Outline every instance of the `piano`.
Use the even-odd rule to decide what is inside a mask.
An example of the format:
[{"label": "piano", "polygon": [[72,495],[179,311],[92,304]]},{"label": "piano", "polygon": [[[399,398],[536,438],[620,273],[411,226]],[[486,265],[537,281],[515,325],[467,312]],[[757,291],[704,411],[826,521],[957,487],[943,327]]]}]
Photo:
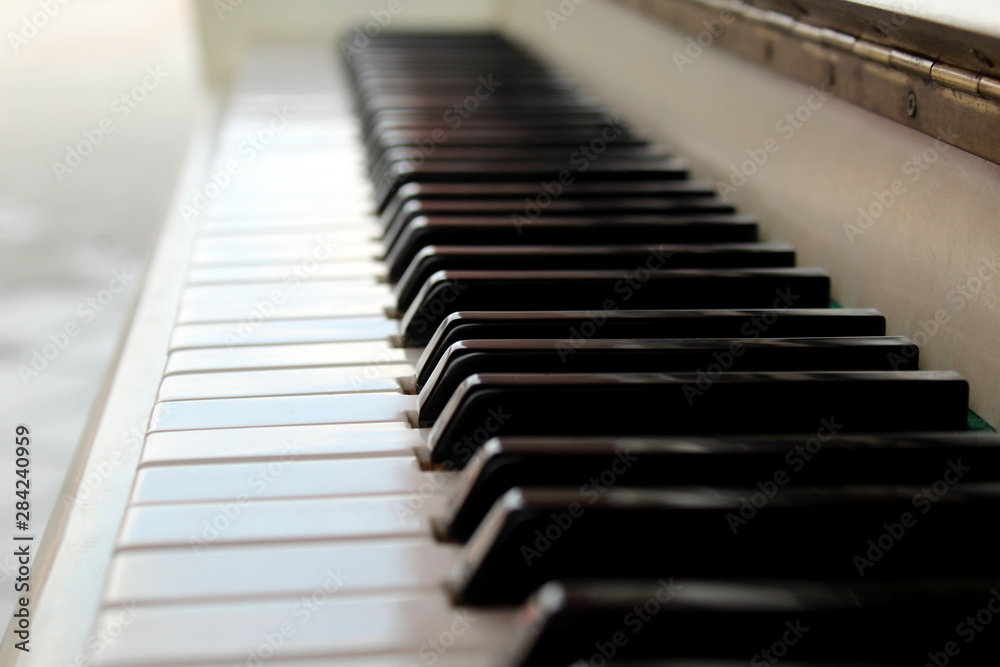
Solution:
[{"label": "piano", "polygon": [[[995,434],[997,373],[996,202],[995,138],[969,135],[996,119],[995,37],[853,2],[520,2],[461,25],[409,25],[404,3],[389,3],[335,43],[252,50],[213,122],[198,137],[156,249],[109,394],[34,563],[30,652],[19,650],[16,618],[4,638],[3,660],[10,665],[361,667],[636,665],[995,665],[1000,654],[1000,547],[994,533],[1000,502],[1000,438]],[[267,14],[259,6],[224,3],[229,27],[231,40]],[[752,59],[804,81],[819,72],[826,80],[806,86],[750,63]],[[216,76],[232,65],[232,55],[208,63]]]}]

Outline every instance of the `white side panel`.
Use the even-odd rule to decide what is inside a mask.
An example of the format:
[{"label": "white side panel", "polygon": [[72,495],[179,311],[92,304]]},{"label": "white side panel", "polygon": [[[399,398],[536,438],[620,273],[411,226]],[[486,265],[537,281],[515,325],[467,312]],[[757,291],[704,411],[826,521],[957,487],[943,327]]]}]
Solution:
[{"label": "white side panel", "polygon": [[1000,348],[997,344],[1000,318],[1000,167],[836,99],[769,72],[712,46],[709,32],[701,47],[691,38],[609,2],[590,0],[569,11],[555,0],[512,0],[505,28],[542,56],[581,78],[642,131],[691,158],[697,175],[715,180],[744,213],[759,215],[766,240],[790,242],[797,247],[800,266],[824,266],[833,277],[834,298],[846,307],[876,307],[887,316],[890,334],[911,336],[920,346],[923,369],[956,369],[972,383],[972,408],[994,425],[1000,423]]}]

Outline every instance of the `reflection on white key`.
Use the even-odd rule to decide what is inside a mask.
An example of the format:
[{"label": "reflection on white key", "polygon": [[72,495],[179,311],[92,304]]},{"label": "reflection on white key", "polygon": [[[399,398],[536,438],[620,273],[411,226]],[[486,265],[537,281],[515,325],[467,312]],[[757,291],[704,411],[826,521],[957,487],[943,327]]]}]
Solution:
[{"label": "reflection on white key", "polygon": [[379,284],[369,280],[306,282],[295,285],[274,284],[193,286],[185,289],[178,312],[178,323],[221,322],[232,321],[235,328],[242,324],[252,325],[263,320],[286,318],[377,316],[384,313],[386,308],[394,304],[391,288],[385,284]]},{"label": "reflection on white key", "polygon": [[200,230],[203,235],[255,234],[266,233],[274,234],[297,233],[325,233],[331,226],[364,228],[370,231],[370,237],[379,237],[382,233],[382,229],[370,214],[360,212],[352,215],[341,213],[334,217],[304,216],[293,218],[278,216],[272,218],[248,217],[235,217],[231,219],[213,219],[205,221],[200,225]]},{"label": "reflection on white key", "polygon": [[[409,653],[411,664],[424,664],[423,654],[434,654],[430,640],[438,650],[447,643],[447,653],[481,652],[497,654],[510,640],[514,618],[514,612],[459,609],[452,607],[442,593],[419,592],[361,596],[337,595],[335,581],[305,596],[270,601],[168,606],[142,609],[135,614],[119,637],[109,646],[98,665],[177,665],[200,661],[247,665],[251,657],[259,661],[261,655],[290,659],[295,657],[350,656],[378,653]],[[108,610],[98,620],[98,628],[113,625],[123,609]],[[279,649],[274,650],[275,636],[282,641]]]},{"label": "reflection on white key", "polygon": [[229,347],[261,344],[301,343],[382,340],[399,333],[399,322],[382,316],[353,318],[338,317],[279,320],[265,320],[254,323],[218,323],[178,325],[174,328],[170,345],[171,350],[196,347]]},{"label": "reflection on white key", "polygon": [[363,424],[336,424],[164,432],[149,434],[144,445],[141,462],[145,464],[160,463],[281,459],[294,452],[298,457],[410,456],[415,448],[425,445],[421,433],[401,423],[386,422]]},{"label": "reflection on white key", "polygon": [[217,546],[194,554],[188,549],[140,550],[120,552],[115,559],[109,577],[104,604],[190,601],[198,599],[220,600],[306,594],[322,586],[330,571],[344,573],[342,592],[418,589],[437,589],[446,583],[460,545],[442,544],[427,537],[403,539],[281,545]]},{"label": "reflection on white key", "polygon": [[[383,653],[358,656],[338,656],[334,658],[327,657],[312,659],[286,659],[274,657],[261,664],[267,667],[417,667],[425,662],[422,656],[416,662],[412,651],[399,653]],[[474,652],[455,650],[451,650],[435,657],[434,667],[497,667],[497,656],[486,652]],[[183,667],[219,667],[219,663],[185,662]],[[253,663],[247,658],[236,664],[245,666]],[[139,663],[130,663],[130,667],[137,667]],[[105,664],[98,660],[97,665]]]},{"label": "reflection on white key", "polygon": [[234,502],[214,502],[168,505],[132,505],[126,513],[118,540],[118,548],[190,547],[195,554],[216,544],[288,541],[344,540],[429,535],[429,517],[442,513],[445,500],[439,496],[420,497],[421,503],[411,502],[412,496],[388,496],[275,500],[247,498]]},{"label": "reflection on white key", "polygon": [[148,433],[173,430],[225,428],[306,424],[323,424],[381,422],[405,422],[404,412],[416,409],[417,396],[394,393],[369,393],[365,394],[342,394],[211,399],[161,402],[154,406]]},{"label": "reflection on white key", "polygon": [[183,350],[172,353],[168,359],[165,374],[192,372],[278,368],[294,368],[314,366],[348,366],[411,363],[418,350],[393,347],[385,340],[368,341],[274,345],[242,346],[223,351],[216,348]]},{"label": "reflection on white key", "polygon": [[380,255],[381,245],[373,240],[369,229],[347,229],[333,232],[275,236],[270,234],[250,235],[236,237],[218,236],[203,238],[196,242],[192,260],[195,265],[208,264],[236,264],[252,262],[265,262],[312,259],[318,261],[329,261],[333,259],[367,259]]},{"label": "reflection on white key", "polygon": [[168,376],[162,381],[157,400],[161,401],[187,399],[329,393],[354,393],[399,391],[398,378],[413,376],[413,366],[406,364],[385,364],[379,363],[362,366],[334,367],[199,373],[186,373]]},{"label": "reflection on white key", "polygon": [[[188,272],[187,281],[188,285],[239,283],[279,282],[297,274],[287,265],[252,264],[244,266],[194,267]],[[364,279],[371,283],[373,279],[386,273],[385,264],[373,260],[348,262],[328,262],[318,263],[308,271],[303,267],[301,272],[307,280],[338,279]]]},{"label": "reflection on white key", "polygon": [[156,466],[141,468],[137,476],[131,500],[132,504],[223,500],[235,501],[241,497],[263,499],[321,496],[327,497],[390,494],[407,494],[419,497],[440,494],[447,477],[442,473],[431,475],[421,470],[415,456],[319,460],[297,460],[296,449],[291,449],[285,457],[270,461],[218,463],[196,465]]}]

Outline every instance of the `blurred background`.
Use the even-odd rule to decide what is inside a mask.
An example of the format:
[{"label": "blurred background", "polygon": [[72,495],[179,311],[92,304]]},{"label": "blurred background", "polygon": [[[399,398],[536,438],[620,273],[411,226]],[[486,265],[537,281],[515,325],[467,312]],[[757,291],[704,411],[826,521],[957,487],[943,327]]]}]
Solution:
[{"label": "blurred background", "polygon": [[[394,2],[400,25],[486,25],[500,3],[491,0],[371,0],[0,0],[0,148],[0,398],[0,427],[6,440],[0,465],[0,538],[13,533],[14,428],[21,423],[32,428],[31,533],[38,538],[60,497],[63,480],[114,363],[158,228],[165,217],[190,137],[209,91],[222,94],[250,44],[327,43],[353,25],[367,22]],[[13,604],[14,556],[6,548],[0,556],[0,616],[6,617]]]},{"label": "blurred background", "polygon": [[[0,4],[3,43],[0,47],[0,311],[0,388],[4,450],[0,467],[0,536],[13,532],[13,435],[16,424],[27,424],[33,432],[31,533],[38,537],[59,496],[61,483],[115,353],[142,276],[142,266],[171,195],[193,121],[199,78],[192,7],[188,0],[3,0]],[[10,579],[16,566],[9,548],[0,557],[0,615],[7,616],[14,594]]]}]

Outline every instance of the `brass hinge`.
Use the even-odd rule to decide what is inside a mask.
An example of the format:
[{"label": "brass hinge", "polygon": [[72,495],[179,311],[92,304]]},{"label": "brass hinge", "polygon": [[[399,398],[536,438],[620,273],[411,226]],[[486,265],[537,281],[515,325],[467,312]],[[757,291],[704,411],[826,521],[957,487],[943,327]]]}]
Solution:
[{"label": "brass hinge", "polygon": [[[1000,117],[1000,79],[991,63],[978,72],[948,61],[948,50],[937,57],[892,45],[890,38],[884,43],[828,26],[814,25],[782,11],[756,6],[747,0],[615,0],[693,35],[700,35],[708,24],[725,23],[724,32],[710,36],[709,43],[718,43],[769,68],[814,85],[828,85],[835,95],[1000,164],[1000,139],[993,137]],[[961,125],[957,142],[943,136],[937,124],[944,118]],[[962,34],[956,29],[947,35],[949,44],[960,42]],[[842,90],[834,83],[841,79],[851,83]],[[894,77],[876,74],[880,71],[902,73]],[[928,40],[915,42],[935,45],[933,32]],[[802,2],[783,5],[794,11]],[[769,0],[768,4],[781,6],[780,0]],[[923,28],[921,21],[903,17]],[[976,62],[992,62],[983,55]],[[991,39],[977,34],[976,40]],[[954,60],[964,60],[959,52]],[[851,9],[844,3],[843,11]]]}]

